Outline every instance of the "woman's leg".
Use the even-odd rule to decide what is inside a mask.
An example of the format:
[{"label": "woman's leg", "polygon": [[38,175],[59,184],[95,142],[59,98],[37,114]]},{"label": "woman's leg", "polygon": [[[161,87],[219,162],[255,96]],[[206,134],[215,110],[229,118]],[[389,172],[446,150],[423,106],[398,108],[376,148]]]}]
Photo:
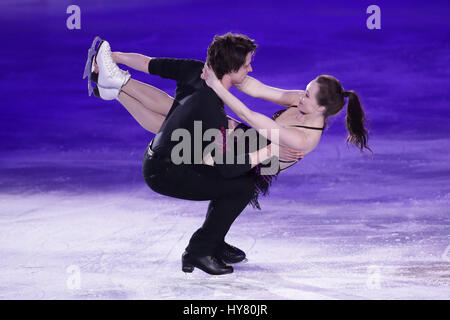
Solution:
[{"label": "woman's leg", "polygon": [[139,101],[143,106],[151,111],[159,114],[165,116],[167,115],[173,103],[174,99],[169,95],[161,90],[157,88],[142,82],[138,81],[134,79],[130,78],[126,85],[122,87],[122,93],[123,92]]},{"label": "woman's leg", "polygon": [[[166,116],[168,113],[173,103],[174,99],[168,94],[157,88],[131,78],[126,85],[122,87],[122,91],[139,101],[144,107],[156,113]],[[113,52],[112,54],[114,62],[124,64],[137,70],[143,69],[140,65],[147,63],[148,65],[148,61],[143,55],[132,53],[121,53]],[[95,62],[95,67],[94,72],[99,73],[98,65]]]},{"label": "woman's leg", "polygon": [[118,100],[128,111],[139,124],[146,130],[156,134],[159,130],[165,118],[164,116],[158,113],[152,111],[144,107],[142,103],[126,93],[122,91],[120,92]]},{"label": "woman's leg", "polygon": [[[129,95],[140,101],[144,106],[152,111],[159,113],[163,115],[167,115],[173,103],[173,98],[164,92],[152,86],[133,79],[130,79],[126,85],[121,89]],[[112,59],[118,64],[123,64],[136,70],[148,73],[148,65],[151,59],[150,57],[136,53],[132,53],[112,52]]]}]

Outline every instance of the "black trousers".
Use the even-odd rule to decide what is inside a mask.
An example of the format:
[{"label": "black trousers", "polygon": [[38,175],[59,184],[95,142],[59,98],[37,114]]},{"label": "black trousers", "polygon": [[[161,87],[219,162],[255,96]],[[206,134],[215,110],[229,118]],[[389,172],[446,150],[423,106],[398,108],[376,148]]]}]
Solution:
[{"label": "black trousers", "polygon": [[175,165],[168,159],[158,158],[154,153],[151,157],[146,152],[143,159],[143,175],[146,183],[152,190],[160,194],[181,199],[199,201],[210,200],[204,223],[192,236],[186,249],[190,253],[198,255],[212,255],[221,250],[226,235],[234,221],[251,200],[255,189],[253,177],[249,174],[244,175],[234,178],[222,178],[213,167],[205,165],[197,166],[195,170],[192,165]]}]

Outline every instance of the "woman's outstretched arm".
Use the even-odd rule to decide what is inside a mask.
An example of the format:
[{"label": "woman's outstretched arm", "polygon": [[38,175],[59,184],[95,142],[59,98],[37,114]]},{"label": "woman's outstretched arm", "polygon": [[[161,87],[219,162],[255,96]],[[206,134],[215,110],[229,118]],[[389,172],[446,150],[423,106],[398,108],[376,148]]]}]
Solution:
[{"label": "woman's outstretched arm", "polygon": [[247,75],[243,82],[235,86],[241,91],[251,96],[256,98],[260,98],[265,100],[270,101],[279,105],[288,107],[291,106],[298,105],[301,95],[305,91],[301,90],[285,90],[265,85],[265,84],[258,80]]},{"label": "woman's outstretched arm", "polygon": [[245,121],[262,135],[273,142],[282,146],[301,151],[307,151],[308,148],[306,135],[302,132],[296,129],[283,127],[273,120],[262,114],[251,110],[230,92],[224,88],[221,82],[217,78],[212,69],[208,68],[205,64],[203,75],[201,77],[206,80],[207,85],[211,87],[227,106],[235,112],[238,117]]}]

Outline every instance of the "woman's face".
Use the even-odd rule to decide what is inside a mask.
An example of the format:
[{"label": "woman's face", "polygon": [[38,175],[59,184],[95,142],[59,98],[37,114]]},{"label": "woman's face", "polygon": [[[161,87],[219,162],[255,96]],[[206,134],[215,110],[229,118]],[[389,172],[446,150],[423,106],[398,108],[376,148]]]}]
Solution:
[{"label": "woman's face", "polygon": [[300,94],[300,97],[298,105],[298,109],[304,113],[310,114],[308,113],[322,112],[324,108],[324,107],[319,106],[316,99],[316,96],[319,91],[319,86],[315,80],[312,80],[307,86],[305,91]]}]

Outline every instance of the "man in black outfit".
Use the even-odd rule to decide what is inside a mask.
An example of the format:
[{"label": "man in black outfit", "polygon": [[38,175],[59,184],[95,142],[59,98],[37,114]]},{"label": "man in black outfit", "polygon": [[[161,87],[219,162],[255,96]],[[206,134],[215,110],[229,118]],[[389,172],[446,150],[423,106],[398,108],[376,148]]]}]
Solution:
[{"label": "man in black outfit", "polygon": [[[201,123],[201,137],[207,129],[217,129],[223,132],[228,128],[228,122],[223,103],[212,89],[200,78],[204,62],[193,60],[162,58],[151,58],[148,67],[149,73],[178,81],[173,104],[159,131],[148,147],[144,156],[143,173],[146,182],[151,189],[161,194],[186,200],[210,200],[204,224],[192,236],[182,258],[182,271],[191,272],[196,267],[210,274],[220,275],[233,272],[233,268],[225,264],[242,261],[245,257],[245,252],[225,243],[225,237],[231,225],[253,197],[255,190],[253,177],[248,174],[251,168],[249,154],[243,154],[243,163],[236,160],[233,164],[217,163],[213,166],[198,163],[198,149],[194,150],[195,143],[191,143],[190,163],[174,164],[172,150],[179,141],[172,141],[172,133],[178,129],[187,130],[194,139],[194,132],[194,122]],[[251,59],[256,47],[254,41],[245,36],[228,33],[222,36],[216,36],[208,49],[207,63],[212,67],[218,77],[226,87],[242,82],[251,68]],[[202,140],[201,154],[210,142]]]}]

